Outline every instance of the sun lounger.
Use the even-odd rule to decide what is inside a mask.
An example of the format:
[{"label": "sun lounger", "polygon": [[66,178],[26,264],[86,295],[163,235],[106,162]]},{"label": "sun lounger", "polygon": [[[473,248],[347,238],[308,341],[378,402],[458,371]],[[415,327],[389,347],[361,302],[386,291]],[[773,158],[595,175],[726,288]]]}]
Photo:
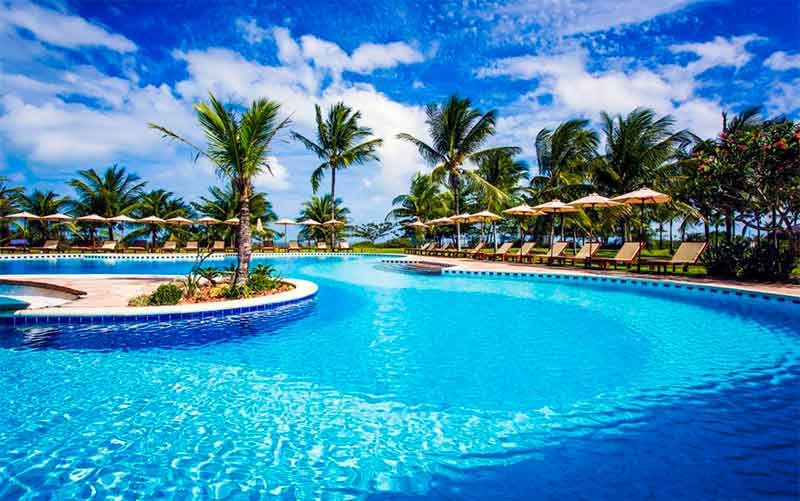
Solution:
[{"label": "sun lounger", "polygon": [[321,251],[327,251],[327,245],[325,242],[319,241],[321,242],[317,242],[316,246],[316,250]]},{"label": "sun lounger", "polygon": [[352,249],[347,241],[342,241],[340,242],[339,243],[338,250],[341,251],[346,252],[350,252],[353,250]]},{"label": "sun lounger", "polygon": [[188,252],[197,252],[199,249],[198,242],[196,241],[188,241],[185,246],[183,250],[183,251]]},{"label": "sun lounger", "polygon": [[707,242],[683,242],[679,247],[671,259],[663,259],[643,260],[640,264],[646,264],[651,271],[661,272],[662,268],[665,274],[668,266],[672,266],[672,272],[675,272],[677,266],[681,266],[684,271],[688,271],[688,267],[697,263],[708,246]]},{"label": "sun lounger", "polygon": [[58,252],[59,240],[47,240],[42,247],[36,247],[31,249],[32,251],[36,251],[44,253]]},{"label": "sun lounger", "polygon": [[437,248],[435,242],[431,242],[433,244],[426,249],[419,252],[420,255],[431,255],[435,252],[437,251],[446,250],[450,244],[446,242]]},{"label": "sun lounger", "polygon": [[451,257],[479,257],[485,247],[485,242],[479,242],[476,246],[470,249],[464,249],[460,250],[454,249],[445,251],[444,254]]},{"label": "sun lounger", "polygon": [[585,243],[578,252],[573,256],[564,256],[558,259],[562,263],[568,262],[569,264],[584,263],[593,259],[595,254],[601,248],[601,243],[597,242]]},{"label": "sun lounger", "polygon": [[9,252],[13,253],[20,252],[24,252],[28,250],[28,241],[24,239],[15,239],[10,241],[8,246],[0,247],[0,251],[5,252]]},{"label": "sun lounger", "polygon": [[425,255],[434,256],[446,256],[450,251],[450,242],[446,242],[439,247],[440,248],[435,248],[427,252]]},{"label": "sun lounger", "polygon": [[491,260],[503,260],[510,250],[513,245],[513,242],[505,242],[495,251],[488,253],[481,252],[473,256],[480,259]]},{"label": "sun lounger", "polygon": [[113,252],[117,250],[117,245],[118,245],[117,241],[113,240],[106,240],[99,248],[95,249],[100,252]]},{"label": "sun lounger", "polygon": [[209,250],[213,252],[225,252],[225,242],[223,241],[214,241],[212,245]]},{"label": "sun lounger", "polygon": [[129,251],[134,253],[143,252],[147,252],[148,246],[147,241],[141,240],[137,240],[128,245],[125,246],[124,251],[127,252]]},{"label": "sun lounger", "polygon": [[302,249],[299,244],[298,241],[292,240],[293,241],[289,241],[287,250],[290,251],[296,252],[300,252]]},{"label": "sun lounger", "polygon": [[265,252],[274,252],[275,248],[274,241],[270,240],[270,241],[264,243],[261,250]]},{"label": "sun lounger", "polygon": [[535,245],[535,242],[524,242],[517,253],[507,253],[503,258],[504,260],[509,261],[515,261],[521,263],[526,259],[530,260],[532,256],[531,252]]},{"label": "sun lounger", "polygon": [[173,240],[167,240],[169,241],[165,241],[160,250],[160,252],[175,252],[177,249],[177,242]]},{"label": "sun lounger", "polygon": [[435,244],[434,242],[429,242],[417,248],[411,248],[405,249],[405,253],[414,255],[415,254],[419,254],[427,250],[432,248]]},{"label": "sun lounger", "polygon": [[546,262],[548,264],[552,263],[554,259],[562,257],[568,246],[568,242],[555,242],[551,247],[546,254],[538,256],[539,262],[542,263]]},{"label": "sun lounger", "polygon": [[618,264],[620,265],[629,266],[637,261],[644,244],[640,242],[627,242],[622,246],[614,257],[610,258],[597,257],[592,259],[592,263],[596,263],[603,269],[607,268],[610,263],[616,268]]}]

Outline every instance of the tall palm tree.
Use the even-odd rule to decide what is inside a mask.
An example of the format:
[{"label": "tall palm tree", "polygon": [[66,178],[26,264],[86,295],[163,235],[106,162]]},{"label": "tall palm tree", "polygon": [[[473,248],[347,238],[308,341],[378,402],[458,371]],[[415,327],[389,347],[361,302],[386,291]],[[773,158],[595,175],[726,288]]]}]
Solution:
[{"label": "tall palm tree", "polygon": [[[238,192],[227,186],[223,188],[212,186],[209,190],[209,196],[201,196],[199,202],[193,202],[192,206],[198,213],[215,218],[222,221],[236,217],[240,214],[241,202]],[[259,218],[265,224],[278,219],[265,193],[253,191],[250,196],[249,202],[250,222],[252,226]],[[232,235],[231,227],[227,225],[216,225],[209,228],[209,236],[227,241]]]},{"label": "tall palm tree", "polygon": [[272,172],[267,159],[272,139],[289,123],[289,118],[279,119],[280,104],[266,99],[260,99],[253,101],[248,109],[239,114],[231,107],[222,104],[210,93],[209,103],[201,102],[194,106],[198,120],[207,140],[207,149],[201,149],[179,135],[164,127],[150,123],[150,127],[161,132],[163,137],[183,143],[193,149],[198,157],[205,157],[215,165],[218,174],[231,183],[240,200],[237,217],[243,222],[239,226],[237,242],[237,252],[238,264],[234,280],[236,287],[245,285],[249,276],[249,265],[252,253],[251,226],[243,223],[251,220],[250,201],[254,190],[252,182],[253,178],[264,171]]},{"label": "tall palm tree", "polygon": [[427,220],[444,216],[449,206],[449,199],[441,192],[439,183],[435,182],[430,175],[418,173],[412,177],[409,193],[399,195],[392,200],[393,209],[386,216],[387,221],[394,221],[404,226],[417,220]]},{"label": "tall palm tree", "polygon": [[537,190],[548,199],[557,198],[575,198],[583,188],[591,170],[592,161],[596,158],[599,139],[597,132],[589,128],[589,121],[576,119],[561,123],[553,130],[545,128],[540,130],[535,139],[535,144],[538,167],[538,174],[531,180],[531,186],[536,185]]},{"label": "tall palm tree", "polygon": [[[142,218],[154,216],[159,218],[166,219],[177,217],[187,217],[189,214],[189,205],[181,198],[172,192],[162,189],[158,189],[143,194],[135,212],[137,218]],[[146,225],[131,232],[127,237],[129,239],[135,239],[145,235],[149,235],[152,247],[156,248],[158,233],[163,229],[156,225]],[[185,234],[186,230],[180,227],[168,226],[169,237],[174,233]]]},{"label": "tall palm tree", "polygon": [[[12,187],[7,184],[9,180],[6,176],[0,176],[0,218],[4,217],[17,211],[19,199],[25,190],[21,187]],[[4,219],[0,223],[0,242],[5,242],[9,237],[8,225]]]},{"label": "tall palm tree", "polygon": [[[359,125],[361,113],[352,109],[340,101],[328,110],[327,117],[323,119],[322,112],[319,105],[315,105],[317,126],[316,137],[316,142],[296,132],[291,133],[293,137],[301,143],[307,149],[315,154],[322,162],[313,172],[311,176],[312,191],[316,193],[325,171],[329,169],[331,176],[331,188],[330,195],[331,199],[335,199],[336,175],[337,170],[343,170],[354,164],[361,165],[372,160],[378,160],[377,149],[383,143],[381,138],[370,138],[373,132],[370,128]],[[333,211],[334,207],[331,205],[330,219],[335,219]],[[332,239],[335,232],[331,232]]]},{"label": "tall palm tree", "polygon": [[[528,165],[524,162],[517,160],[504,152],[492,152],[480,160],[476,173],[485,182],[477,187],[480,200],[481,207],[497,213],[509,207],[509,202],[528,190],[520,183],[529,177]],[[494,245],[497,246],[497,222],[493,221],[491,226]],[[484,187],[489,186],[495,188],[490,190]]]},{"label": "tall palm tree", "polygon": [[[99,173],[93,169],[78,170],[78,178],[70,180],[68,184],[75,189],[77,196],[75,204],[76,211],[81,215],[97,214],[107,218],[131,213],[136,207],[140,196],[145,184],[137,175],[127,172],[125,168],[116,164]],[[108,223],[109,240],[114,240],[114,223]],[[91,230],[93,240],[94,226]]]},{"label": "tall palm tree", "polygon": [[[44,216],[64,211],[73,204],[69,197],[61,196],[52,191],[33,190],[30,194],[20,196],[20,207],[24,210],[38,216]],[[58,230],[64,227],[69,227],[72,223],[49,223],[46,221],[37,221],[42,238],[41,240],[46,240],[50,238],[50,230],[54,229]]]},{"label": "tall palm tree", "polygon": [[[465,168],[467,162],[477,163],[482,158],[493,152],[504,152],[510,155],[518,154],[521,150],[516,147],[498,147],[487,149],[481,149],[490,137],[495,134],[496,110],[482,113],[477,109],[473,108],[469,99],[462,99],[454,95],[443,105],[429,104],[426,110],[428,131],[432,140],[430,144],[409,134],[401,133],[397,137],[415,145],[423,159],[433,167],[432,176],[437,180],[445,180],[452,193],[455,213],[460,213],[462,192],[461,178],[466,177],[479,184],[485,184],[474,172]],[[458,247],[460,248],[460,223],[456,227]]]},{"label": "tall palm tree", "polygon": [[[299,216],[299,220],[312,219],[317,221],[321,221],[330,216],[334,219],[347,223],[350,210],[342,205],[342,199],[335,199],[335,204],[330,194],[319,197],[312,195],[310,200],[303,202]],[[306,226],[300,232],[300,238],[307,239],[324,240],[327,238],[328,228],[321,225],[315,226]]]}]

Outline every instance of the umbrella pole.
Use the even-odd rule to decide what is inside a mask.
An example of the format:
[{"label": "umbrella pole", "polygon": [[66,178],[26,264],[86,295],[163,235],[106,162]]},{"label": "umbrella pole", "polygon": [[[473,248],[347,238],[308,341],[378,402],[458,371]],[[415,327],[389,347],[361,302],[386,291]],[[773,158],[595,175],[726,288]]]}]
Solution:
[{"label": "umbrella pole", "polygon": [[[644,234],[644,221],[645,205],[644,200],[642,200],[641,207],[641,215],[640,234],[639,241],[640,245],[642,245]],[[640,272],[640,263],[641,259],[639,258],[637,261],[637,272]]]},{"label": "umbrella pole", "polygon": [[561,231],[561,241],[563,242],[565,238],[564,227],[564,215],[563,211],[560,215]]}]

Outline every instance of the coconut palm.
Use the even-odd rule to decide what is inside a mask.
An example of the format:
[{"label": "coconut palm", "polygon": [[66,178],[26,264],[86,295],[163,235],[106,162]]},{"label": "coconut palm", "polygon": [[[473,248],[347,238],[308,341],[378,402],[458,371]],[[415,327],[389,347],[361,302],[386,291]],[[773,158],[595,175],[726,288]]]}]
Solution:
[{"label": "coconut palm", "polygon": [[[323,162],[312,172],[311,179],[312,191],[316,193],[326,170],[330,170],[331,180],[330,198],[335,200],[336,175],[337,171],[345,169],[352,165],[361,165],[372,160],[378,160],[377,149],[382,143],[382,139],[376,138],[370,138],[373,132],[370,128],[359,125],[361,114],[341,102],[334,105],[328,110],[327,117],[323,118],[320,106],[316,104],[316,142],[296,132],[291,133],[293,137],[301,143],[307,149],[315,154]],[[333,211],[334,207],[331,205],[331,213],[320,220],[335,219]],[[330,232],[333,238],[334,232]]]},{"label": "coconut palm", "polygon": [[[159,189],[142,194],[140,201],[134,213],[136,218],[142,218],[154,216],[163,219],[167,219],[175,217],[187,217],[190,212],[190,207],[182,198],[167,190]],[[150,238],[153,249],[157,246],[158,233],[163,229],[156,225],[145,225],[127,234],[127,240],[133,240],[146,235]],[[168,238],[175,234],[187,234],[186,227],[167,226]]]},{"label": "coconut palm", "polygon": [[[33,190],[30,194],[23,194],[19,200],[19,206],[24,210],[38,216],[44,216],[65,211],[73,204],[69,197],[61,196],[52,191]],[[71,227],[73,223],[38,221],[36,223],[40,229],[41,241],[46,240],[50,238],[50,230],[56,230],[57,231],[65,227]]]},{"label": "coconut palm", "polygon": [[[108,218],[120,215],[128,215],[137,207],[138,201],[145,184],[137,175],[127,172],[125,168],[116,164],[99,173],[93,169],[79,170],[78,177],[69,181],[69,185],[73,187],[77,195],[75,206],[76,212],[80,215],[96,214]],[[114,240],[114,223],[108,223],[109,240]],[[94,226],[90,231],[94,241]]]},{"label": "coconut palm", "polygon": [[[252,182],[254,177],[265,171],[271,172],[268,157],[272,140],[289,122],[288,118],[279,119],[280,104],[266,99],[260,99],[253,101],[248,109],[239,114],[231,107],[222,104],[210,93],[209,103],[201,102],[194,106],[198,120],[207,140],[207,145],[205,149],[196,146],[186,139],[165,127],[150,123],[150,127],[161,132],[164,137],[187,145],[194,150],[197,156],[206,158],[214,164],[219,175],[231,183],[239,200],[237,217],[243,222],[252,220],[250,203],[254,190]],[[234,280],[235,286],[244,286],[249,276],[249,264],[252,252],[251,229],[250,224],[239,224],[237,243],[237,253],[238,263]]]},{"label": "coconut palm", "polygon": [[[350,210],[342,205],[342,199],[336,199],[334,204],[330,195],[327,194],[320,197],[312,195],[310,200],[303,202],[298,220],[312,219],[316,221],[322,221],[328,217],[347,223]],[[306,226],[299,233],[300,238],[305,239],[326,240],[329,231],[328,227],[320,225]]]},{"label": "coconut palm", "polygon": [[386,216],[387,221],[392,220],[404,226],[417,220],[428,220],[446,215],[450,200],[441,192],[439,183],[435,182],[431,176],[418,173],[412,178],[409,193],[399,195],[392,200],[393,209]]},{"label": "coconut palm", "polygon": [[[496,110],[483,113],[472,107],[470,100],[453,96],[443,105],[429,104],[426,110],[428,131],[432,140],[430,144],[409,134],[401,133],[397,137],[415,145],[423,159],[433,167],[432,176],[438,181],[446,181],[452,193],[455,213],[460,213],[462,198],[462,177],[466,177],[478,184],[487,184],[474,172],[465,168],[465,164],[469,162],[477,163],[482,158],[494,152],[512,155],[519,153],[520,149],[516,147],[497,147],[486,149],[481,149],[490,137],[495,134]],[[456,224],[457,243],[460,249],[460,224]],[[486,189],[493,191],[493,187],[486,185]]]},{"label": "coconut palm", "polygon": [[[6,176],[0,176],[0,218],[4,217],[17,211],[20,197],[24,192],[23,187],[12,187],[7,184],[9,180]],[[5,242],[9,237],[7,222],[3,219],[0,223],[0,242]]]},{"label": "coconut palm", "polygon": [[535,144],[539,174],[531,179],[531,185],[548,200],[554,198],[571,199],[577,197],[586,186],[585,181],[589,178],[593,160],[597,157],[597,148],[600,140],[596,131],[589,129],[589,120],[570,120],[560,124],[553,130],[545,128],[540,130],[535,139]]},{"label": "coconut palm", "polygon": [[[202,215],[212,217],[221,221],[236,217],[241,213],[241,200],[237,191],[227,186],[223,188],[212,186],[209,190],[209,196],[200,196],[200,201],[191,204],[194,209]],[[250,196],[249,202],[250,224],[254,224],[259,219],[265,224],[278,219],[265,193],[253,191]],[[218,239],[227,240],[233,236],[233,227],[226,225],[214,225],[209,228],[209,236]],[[265,227],[266,232],[272,231]]]}]

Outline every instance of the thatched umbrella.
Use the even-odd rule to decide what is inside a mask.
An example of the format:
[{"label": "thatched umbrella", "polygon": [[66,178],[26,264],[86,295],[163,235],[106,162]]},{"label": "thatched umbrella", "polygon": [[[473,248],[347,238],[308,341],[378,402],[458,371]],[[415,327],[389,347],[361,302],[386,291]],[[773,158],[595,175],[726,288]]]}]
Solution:
[{"label": "thatched umbrella", "polygon": [[578,209],[562,202],[557,199],[552,200],[552,201],[534,206],[534,209],[545,213],[549,213],[553,214],[553,219],[551,227],[550,244],[552,246],[554,238],[554,224],[555,214],[561,214],[561,240],[564,241],[564,233],[563,214],[570,212],[577,212]]},{"label": "thatched umbrella", "polygon": [[[593,209],[600,208],[605,208],[619,206],[624,204],[600,195],[596,193],[592,193],[591,195],[578,199],[569,203],[570,206],[582,208],[589,208]],[[590,220],[589,231],[590,229],[590,238],[589,243],[591,247],[594,240],[593,228]],[[591,260],[592,252],[590,251],[586,261],[587,261],[588,266],[591,266]]]},{"label": "thatched umbrella", "polygon": [[96,214],[91,214],[89,215],[83,216],[76,218],[77,221],[86,222],[90,224],[91,228],[91,239],[92,247],[96,246],[95,232],[97,224],[105,224],[107,221],[107,219],[103,217]]},{"label": "thatched umbrella", "polygon": [[[24,211],[6,216],[7,219],[16,219],[25,221],[36,220],[41,220],[41,217],[36,215],[29,212]],[[26,225],[29,229],[29,223],[26,223]],[[30,244],[25,244],[28,245]]]},{"label": "thatched umbrella", "polygon": [[[645,205],[650,205],[664,203],[671,201],[672,197],[666,194],[655,191],[647,187],[642,187],[641,189],[618,196],[612,198],[613,201],[634,205],[638,203],[641,207],[641,215],[640,234],[639,241],[644,242],[644,219]],[[640,267],[639,260],[637,260],[637,271],[640,271]]]},{"label": "thatched umbrella", "polygon": [[335,250],[336,244],[336,226],[343,226],[345,223],[334,218],[324,222],[321,224],[324,226],[330,227],[332,235],[331,238],[331,250]]},{"label": "thatched umbrella", "polygon": [[415,221],[404,226],[414,229],[414,239],[417,240],[417,235],[419,231],[423,231],[429,227],[428,225],[424,223],[418,218]]},{"label": "thatched umbrella", "polygon": [[467,219],[467,222],[480,222],[485,224],[487,222],[493,222],[493,236],[494,250],[497,251],[496,230],[496,226],[494,226],[494,222],[498,220],[502,219],[502,217],[498,215],[493,213],[487,209],[483,211],[473,214]]},{"label": "thatched umbrella", "polygon": [[[544,215],[544,213],[536,210],[532,207],[527,204],[523,203],[523,204],[501,211],[505,214],[514,216],[525,217],[532,217]],[[522,244],[523,236],[522,224],[520,222],[519,228],[520,244]]]},{"label": "thatched umbrella", "polygon": [[279,224],[284,226],[284,240],[288,249],[288,225],[292,225],[299,224],[294,221],[290,219],[286,218],[282,218],[275,222],[275,224]]}]

